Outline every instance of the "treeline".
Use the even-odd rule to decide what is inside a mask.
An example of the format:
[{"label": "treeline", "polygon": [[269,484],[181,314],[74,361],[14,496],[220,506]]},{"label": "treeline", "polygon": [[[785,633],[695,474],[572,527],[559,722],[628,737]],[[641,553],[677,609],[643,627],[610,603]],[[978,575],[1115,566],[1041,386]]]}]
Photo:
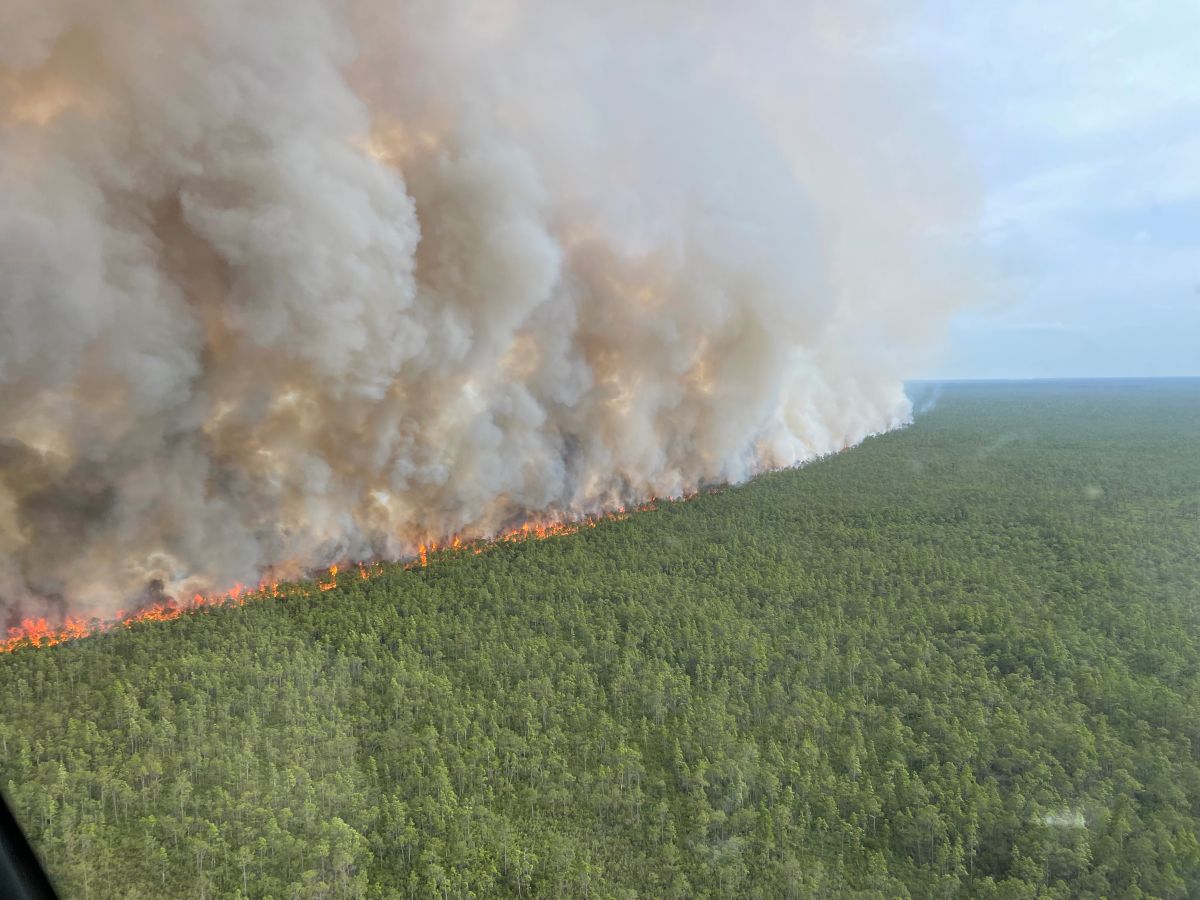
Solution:
[{"label": "treeline", "polygon": [[0,783],[68,897],[1004,897],[1198,897],[1200,889],[1200,383],[949,387],[914,426],[813,465],[564,537],[439,558],[423,571],[392,570],[368,582],[351,575],[321,596],[224,609],[0,659]]}]

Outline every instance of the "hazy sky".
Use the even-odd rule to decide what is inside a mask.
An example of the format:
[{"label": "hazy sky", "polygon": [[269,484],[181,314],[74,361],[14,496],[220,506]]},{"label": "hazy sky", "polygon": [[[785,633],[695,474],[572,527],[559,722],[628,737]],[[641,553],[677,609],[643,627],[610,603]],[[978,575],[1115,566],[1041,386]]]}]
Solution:
[{"label": "hazy sky", "polygon": [[978,240],[985,253],[995,313],[960,315],[943,363],[932,375],[950,377],[1014,377],[1200,374],[1200,1],[1190,0],[926,0],[915,51],[933,63],[944,84],[948,117],[958,125],[975,159],[987,203]]}]

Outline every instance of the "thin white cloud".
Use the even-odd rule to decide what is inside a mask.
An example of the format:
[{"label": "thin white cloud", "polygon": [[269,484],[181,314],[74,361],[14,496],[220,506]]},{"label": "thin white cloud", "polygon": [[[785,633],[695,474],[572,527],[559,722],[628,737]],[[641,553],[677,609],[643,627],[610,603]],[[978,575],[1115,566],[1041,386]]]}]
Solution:
[{"label": "thin white cloud", "polygon": [[[927,0],[923,22],[908,51],[933,61],[949,93],[950,113],[972,145],[984,184],[986,204],[975,236],[994,266],[994,293],[1009,305],[955,332],[964,343],[953,354],[964,375],[1029,372],[1080,374],[1110,372],[1117,359],[1124,373],[1141,365],[1147,372],[1195,371],[1195,347],[1177,337],[1197,325],[1200,271],[1200,119],[1200,66],[1195,65],[1200,5],[1192,0],[1017,0],[1001,3],[961,3],[956,0]],[[976,366],[982,332],[991,326],[995,350]],[[1049,338],[1053,329],[1029,329],[1025,324],[1062,322],[1062,347]],[[1068,349],[1067,333],[1090,336]],[[1158,328],[1158,343],[1147,336]]]}]

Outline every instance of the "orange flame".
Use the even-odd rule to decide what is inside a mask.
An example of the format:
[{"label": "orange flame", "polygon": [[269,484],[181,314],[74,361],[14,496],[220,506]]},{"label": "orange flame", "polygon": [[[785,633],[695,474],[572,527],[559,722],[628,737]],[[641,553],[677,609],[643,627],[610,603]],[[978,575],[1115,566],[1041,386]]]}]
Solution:
[{"label": "orange flame", "polygon": [[[145,622],[169,621],[191,612],[206,608],[244,605],[248,602],[312,595],[303,585],[280,585],[278,581],[265,579],[252,590],[239,583],[224,593],[206,595],[196,594],[189,601],[179,602],[173,598],[157,601],[144,608],[130,612],[119,610],[113,618],[106,620],[68,615],[61,625],[51,626],[45,617],[24,618],[18,626],[8,628],[8,638],[0,639],[0,654],[20,649],[47,647],[107,632],[118,627],[129,628]],[[629,512],[622,506],[612,511],[577,519],[548,522],[531,521],[496,535],[488,540],[465,541],[458,534],[442,545],[432,541],[418,545],[417,558],[402,567],[407,570],[427,567],[438,553],[454,554],[467,549],[477,556],[498,545],[574,534],[585,528],[594,528],[601,522],[619,521],[628,518]],[[359,578],[364,581],[384,574],[385,567],[382,561],[363,561],[356,564]],[[329,566],[326,579],[317,578],[316,587],[322,592],[335,589],[338,585],[339,564]],[[657,498],[652,497],[632,511],[645,512],[658,509]],[[699,492],[683,495],[682,500],[689,500]],[[718,492],[719,488],[707,490],[707,494]]]},{"label": "orange flame", "polygon": [[327,591],[337,587],[337,580],[338,566],[335,564],[329,568],[329,581],[318,581],[318,588],[322,591]]}]

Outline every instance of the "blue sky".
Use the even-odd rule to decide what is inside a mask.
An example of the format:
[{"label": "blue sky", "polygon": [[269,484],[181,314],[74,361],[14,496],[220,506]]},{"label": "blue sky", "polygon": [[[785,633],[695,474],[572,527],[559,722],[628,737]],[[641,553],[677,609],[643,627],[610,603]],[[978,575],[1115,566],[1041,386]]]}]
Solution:
[{"label": "blue sky", "polygon": [[945,355],[932,376],[973,378],[1200,374],[1200,0],[924,0],[915,49],[934,69],[942,86],[946,117],[955,124],[973,157],[984,196],[984,210],[975,241],[982,251],[988,287],[983,305],[957,317]]}]

